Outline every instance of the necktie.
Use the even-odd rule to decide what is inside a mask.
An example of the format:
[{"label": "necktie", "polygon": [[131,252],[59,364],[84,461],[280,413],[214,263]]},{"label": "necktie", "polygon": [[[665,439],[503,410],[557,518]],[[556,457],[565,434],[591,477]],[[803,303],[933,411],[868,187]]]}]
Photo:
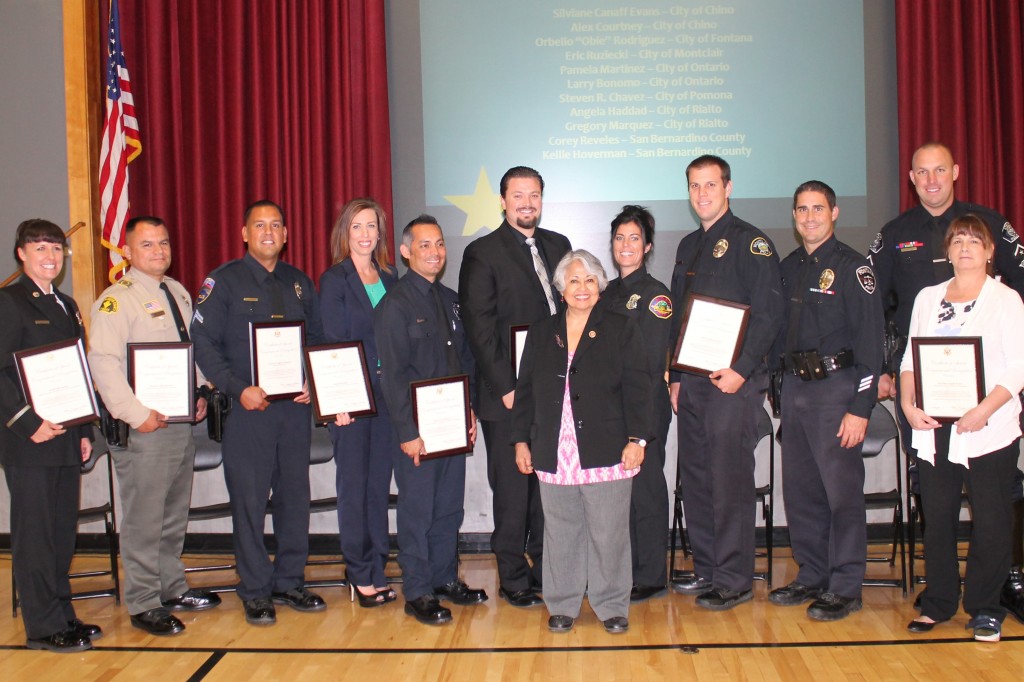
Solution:
[{"label": "necktie", "polygon": [[168,287],[166,282],[161,282],[159,286],[163,291],[168,303],[173,318],[179,334],[181,342],[189,342],[189,335],[179,308]]},{"label": "necktie", "polygon": [[283,296],[280,283],[274,273],[268,273],[265,283],[269,294],[270,302],[270,310],[272,318],[283,318],[285,313],[285,308]]},{"label": "necktie", "polygon": [[557,313],[557,307],[554,300],[547,269],[537,247],[535,238],[530,237],[525,240],[530,249],[534,264],[534,268],[542,286],[549,306],[550,314],[553,315]]},{"label": "necktie", "polygon": [[449,375],[460,374],[460,364],[458,354],[454,346],[451,326],[444,303],[442,299],[439,285],[435,282],[430,288],[432,296],[434,300],[440,333],[440,338],[445,347],[447,370]]}]

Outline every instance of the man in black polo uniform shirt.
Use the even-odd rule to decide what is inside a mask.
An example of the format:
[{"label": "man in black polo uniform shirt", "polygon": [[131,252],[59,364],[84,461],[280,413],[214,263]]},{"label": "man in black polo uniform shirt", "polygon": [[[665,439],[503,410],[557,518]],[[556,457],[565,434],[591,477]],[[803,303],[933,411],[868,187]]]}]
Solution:
[{"label": "man in black polo uniform shirt", "polygon": [[[688,294],[708,296],[750,306],[750,318],[738,358],[730,367],[717,368],[708,376],[676,372],[671,374],[670,397],[677,414],[680,479],[688,533],[694,557],[694,576],[672,582],[673,590],[698,596],[697,605],[713,610],[726,610],[751,599],[754,562],[754,478],[757,412],[763,405],[767,382],[766,357],[778,333],[784,309],[778,259],[771,241],[760,230],[734,216],[728,205],[732,189],[730,165],[719,157],[707,155],[693,160],[687,168],[690,203],[702,227],[680,240],[670,289],[677,310],[686,311]],[[675,314],[671,339],[677,339],[684,315]]]},{"label": "man in black polo uniform shirt", "polygon": [[[374,327],[381,367],[381,387],[402,452],[395,455],[395,475],[398,491],[396,518],[399,550],[398,561],[402,570],[406,613],[425,624],[438,625],[452,621],[451,610],[440,606],[439,598],[461,605],[480,604],[488,599],[484,590],[470,588],[458,576],[457,536],[464,517],[466,455],[461,454],[425,460],[419,458],[427,453],[413,414],[409,382],[468,373],[473,398],[474,365],[465,334],[456,293],[438,281],[447,257],[441,229],[434,218],[423,214],[404,227],[400,252],[409,261],[409,270],[374,310]],[[471,413],[469,437],[472,443],[476,436],[475,416]]]},{"label": "man in black polo uniform shirt", "polygon": [[[897,387],[890,374],[898,370],[905,347],[914,300],[920,290],[951,279],[954,271],[943,250],[943,240],[950,223],[956,218],[969,213],[979,216],[990,227],[995,245],[994,268],[1001,280],[1024,297],[1024,245],[1008,220],[993,209],[955,199],[953,187],[960,171],[948,146],[937,142],[928,142],[915,150],[909,175],[921,202],[886,224],[871,245],[869,256],[877,277],[878,291],[886,308],[886,318],[892,321],[902,342],[880,377],[878,399],[894,398],[904,446],[911,457],[915,456],[910,446],[910,430],[896,396]],[[1024,504],[1021,499],[1024,476],[1019,470],[1013,484],[1014,508],[1013,567],[1004,586],[1002,603],[1020,622],[1024,624],[1024,583],[1020,570],[1023,562]]]},{"label": "man in black polo uniform shirt", "polygon": [[821,181],[805,181],[794,194],[794,219],[803,244],[782,261],[781,270],[787,306],[786,325],[778,338],[770,361],[782,364],[782,474],[786,495],[785,506],[794,557],[800,569],[795,581],[768,594],[771,602],[785,607],[813,601],[806,613],[815,620],[838,620],[861,608],[861,589],[866,567],[866,510],[863,492],[865,472],[861,451],[870,415],[876,401],[876,382],[882,363],[883,314],[873,272],[863,256],[835,238],[834,225],[839,213],[833,189]]}]

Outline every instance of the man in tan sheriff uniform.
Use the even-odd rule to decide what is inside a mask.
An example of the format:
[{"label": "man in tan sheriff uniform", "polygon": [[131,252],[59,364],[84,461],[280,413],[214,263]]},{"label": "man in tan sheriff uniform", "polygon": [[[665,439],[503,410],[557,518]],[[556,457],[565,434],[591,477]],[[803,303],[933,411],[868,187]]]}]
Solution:
[{"label": "man in tan sheriff uniform", "polygon": [[[155,635],[173,635],[184,631],[184,624],[169,611],[199,611],[217,606],[221,599],[215,594],[188,588],[181,559],[190,503],[195,449],[190,423],[167,423],[167,416],[138,401],[129,383],[127,369],[127,343],[189,341],[186,321],[192,317],[191,297],[181,284],[165,275],[172,262],[168,229],[158,217],[136,217],[127,224],[124,254],[131,266],[122,279],[105,290],[94,305],[91,319],[89,361],[96,387],[112,416],[129,424],[128,449],[112,451],[120,489],[122,512],[120,534],[125,580],[125,600],[133,626]],[[206,412],[206,399],[197,398],[196,419],[202,421]],[[197,371],[197,386],[206,381]]]}]

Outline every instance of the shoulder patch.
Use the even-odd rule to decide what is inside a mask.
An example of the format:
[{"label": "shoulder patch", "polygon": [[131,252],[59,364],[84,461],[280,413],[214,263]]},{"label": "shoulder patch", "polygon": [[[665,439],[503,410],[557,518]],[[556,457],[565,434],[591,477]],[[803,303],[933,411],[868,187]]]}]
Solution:
[{"label": "shoulder patch", "polygon": [[118,304],[116,299],[110,296],[108,296],[103,299],[98,308],[100,312],[107,313],[116,313],[118,309]]},{"label": "shoulder patch", "polygon": [[881,251],[883,242],[882,233],[878,232],[872,243],[869,248],[870,253],[878,253]]},{"label": "shoulder patch", "polygon": [[671,300],[668,296],[662,294],[654,297],[651,301],[648,307],[649,311],[656,317],[660,319],[667,319],[671,317],[673,312]]},{"label": "shoulder patch", "polygon": [[215,285],[215,280],[211,277],[207,277],[202,284],[197,297],[197,305],[203,303],[210,295]]},{"label": "shoulder patch", "polygon": [[769,256],[773,255],[769,242],[764,237],[757,237],[750,243],[750,252],[755,255],[765,256]]},{"label": "shoulder patch", "polygon": [[876,287],[876,281],[875,276],[871,267],[866,265],[859,267],[856,271],[856,276],[861,287],[869,294],[874,294]]},{"label": "shoulder patch", "polygon": [[1017,242],[1019,238],[1013,227],[1011,225],[1009,221],[1008,221],[1003,224],[1002,229],[1002,235],[1004,240],[1010,243]]}]

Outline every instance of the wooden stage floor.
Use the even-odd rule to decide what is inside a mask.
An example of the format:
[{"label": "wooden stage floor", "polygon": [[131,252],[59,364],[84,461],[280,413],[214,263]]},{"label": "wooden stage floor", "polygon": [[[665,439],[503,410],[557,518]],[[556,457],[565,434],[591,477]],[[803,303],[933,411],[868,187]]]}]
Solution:
[{"label": "wooden stage floor", "polygon": [[[497,597],[497,575],[492,555],[464,555],[461,574],[472,585],[486,588],[491,600],[477,607],[452,607],[455,622],[441,627],[424,626],[404,614],[401,601],[367,610],[350,601],[347,588],[319,589],[329,605],[325,612],[305,615],[279,605],[277,626],[261,628],[246,625],[238,597],[228,592],[220,609],[183,616],[187,632],[172,638],[153,637],[131,627],[126,610],[109,598],[75,601],[81,619],[102,626],[105,635],[91,652],[62,655],[27,650],[21,620],[10,617],[10,555],[0,555],[0,669],[3,679],[20,681],[145,680],[176,681],[348,680],[375,682],[414,680],[815,680],[1004,680],[1019,682],[1024,676],[1024,626],[1008,616],[1000,643],[977,643],[969,638],[964,613],[925,636],[911,636],[904,628],[914,614],[911,596],[904,598],[897,588],[865,587],[863,610],[836,624],[809,621],[802,607],[780,608],[767,603],[765,583],[755,581],[755,601],[718,614],[694,606],[693,598],[672,594],[632,607],[628,634],[607,635],[586,603],[572,633],[559,635],[548,632],[546,609],[516,610]],[[787,549],[776,552],[775,586],[786,584],[796,573]],[[234,579],[233,573],[190,574],[192,585],[222,584]],[[339,577],[339,565],[309,568],[309,580]],[[76,558],[76,571],[103,565],[102,557]],[[891,569],[885,564],[871,564],[868,575],[879,576]],[[191,565],[210,563],[210,556],[187,557]],[[86,581],[75,581],[75,589],[89,589]]]}]

